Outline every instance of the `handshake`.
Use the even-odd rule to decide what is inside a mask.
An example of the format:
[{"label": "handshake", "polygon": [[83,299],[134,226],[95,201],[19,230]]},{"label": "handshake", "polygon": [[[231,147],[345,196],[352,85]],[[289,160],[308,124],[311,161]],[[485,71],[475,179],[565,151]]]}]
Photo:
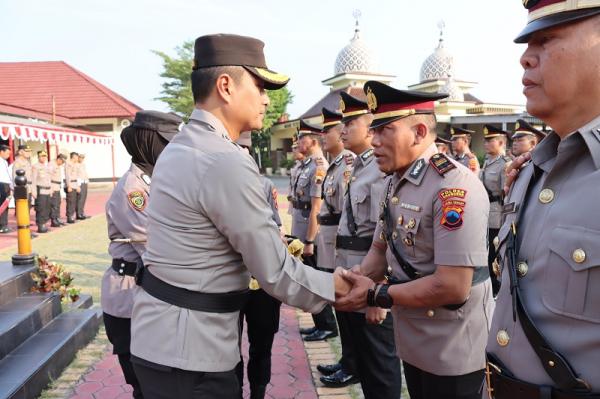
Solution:
[{"label": "handshake", "polygon": [[336,299],[334,305],[337,310],[350,312],[359,310],[367,307],[367,295],[369,290],[375,288],[375,282],[368,277],[361,274],[360,267],[359,264],[350,270],[346,270],[338,266],[334,272],[335,293]]}]

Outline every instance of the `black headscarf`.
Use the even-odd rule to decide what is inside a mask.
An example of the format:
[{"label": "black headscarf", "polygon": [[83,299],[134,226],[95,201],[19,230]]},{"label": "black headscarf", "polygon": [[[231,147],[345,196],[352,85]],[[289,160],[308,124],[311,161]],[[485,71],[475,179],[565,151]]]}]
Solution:
[{"label": "black headscarf", "polygon": [[150,176],[152,175],[153,169],[160,154],[169,142],[155,131],[133,126],[129,126],[122,131],[121,135],[121,139],[127,151],[131,156],[132,162]]}]

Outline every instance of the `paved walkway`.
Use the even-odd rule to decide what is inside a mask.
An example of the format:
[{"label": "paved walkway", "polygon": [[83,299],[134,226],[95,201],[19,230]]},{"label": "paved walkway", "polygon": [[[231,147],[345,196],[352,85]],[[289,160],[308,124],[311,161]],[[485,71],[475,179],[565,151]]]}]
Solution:
[{"label": "paved walkway", "polygon": [[[88,191],[88,195],[85,208],[85,211],[88,216],[93,216],[104,213],[104,206],[110,194],[112,188],[97,191],[93,190]],[[6,234],[0,234],[0,249],[1,249],[13,246],[17,244],[17,238],[16,219],[14,213],[14,209],[9,209],[9,227],[12,231]],[[35,212],[32,207],[30,214],[30,221],[33,225],[31,227],[31,231],[35,233],[37,232],[37,228],[35,225]],[[63,221],[67,221],[65,216],[66,212],[66,202],[64,198],[61,202],[61,210],[60,214]],[[50,228],[48,223],[50,231],[56,230],[56,228]]]}]

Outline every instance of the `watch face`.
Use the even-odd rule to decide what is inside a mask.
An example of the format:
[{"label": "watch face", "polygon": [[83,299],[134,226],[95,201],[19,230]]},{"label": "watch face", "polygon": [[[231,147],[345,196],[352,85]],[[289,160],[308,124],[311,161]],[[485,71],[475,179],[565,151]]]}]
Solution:
[{"label": "watch face", "polygon": [[389,309],[393,306],[393,300],[387,291],[387,287],[382,287],[377,295],[375,302],[379,307]]}]

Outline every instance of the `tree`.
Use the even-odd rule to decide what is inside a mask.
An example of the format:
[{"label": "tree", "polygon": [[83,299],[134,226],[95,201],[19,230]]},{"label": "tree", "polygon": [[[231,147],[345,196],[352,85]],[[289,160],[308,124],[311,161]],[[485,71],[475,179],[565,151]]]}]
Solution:
[{"label": "tree", "polygon": [[[156,98],[166,103],[172,111],[187,117],[193,109],[194,105],[191,87],[191,80],[190,76],[193,63],[194,41],[187,41],[175,48],[176,57],[172,57],[161,51],[153,50],[155,54],[162,58],[163,64],[163,72],[159,75],[167,80],[162,85],[161,97]],[[270,99],[270,104],[265,115],[263,129],[253,134],[253,146],[256,154],[260,154],[260,165],[269,155],[270,141],[271,135],[270,128],[286,111],[287,105],[291,103],[293,96],[285,86],[281,89],[267,92]]]}]

